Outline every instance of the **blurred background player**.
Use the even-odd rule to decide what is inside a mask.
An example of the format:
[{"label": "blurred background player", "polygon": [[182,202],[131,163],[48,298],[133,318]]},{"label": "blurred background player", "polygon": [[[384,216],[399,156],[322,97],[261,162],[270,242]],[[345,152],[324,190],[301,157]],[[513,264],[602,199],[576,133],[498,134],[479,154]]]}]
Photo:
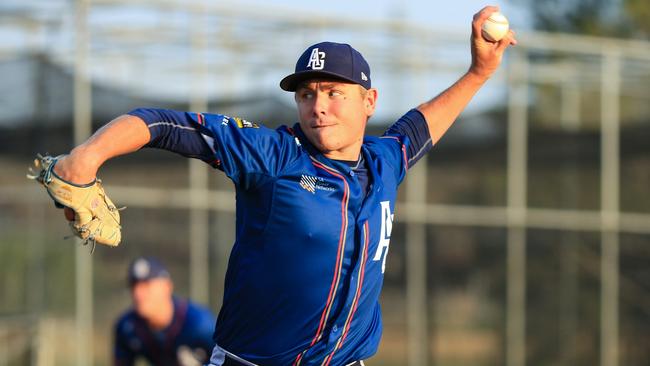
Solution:
[{"label": "blurred background player", "polygon": [[114,365],[134,365],[137,358],[144,358],[152,365],[177,365],[181,366],[200,365],[207,361],[214,344],[212,338],[215,322],[215,317],[212,312],[201,306],[174,296],[174,287],[170,274],[159,260],[149,257],[138,257],[130,265],[128,271],[128,281],[132,297],[133,307],[120,316],[115,326],[114,351]]}]

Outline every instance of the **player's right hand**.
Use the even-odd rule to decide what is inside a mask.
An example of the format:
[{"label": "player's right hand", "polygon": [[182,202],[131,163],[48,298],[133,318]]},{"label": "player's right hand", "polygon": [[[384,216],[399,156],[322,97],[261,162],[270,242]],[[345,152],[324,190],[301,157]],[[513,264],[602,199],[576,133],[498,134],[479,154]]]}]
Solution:
[{"label": "player's right hand", "polygon": [[492,13],[499,11],[499,8],[495,6],[486,6],[473,16],[471,41],[472,63],[469,71],[482,78],[487,79],[496,71],[502,60],[505,49],[511,45],[516,45],[515,33],[511,29],[499,42],[488,42],[482,35],[482,27],[484,22],[489,18]]}]

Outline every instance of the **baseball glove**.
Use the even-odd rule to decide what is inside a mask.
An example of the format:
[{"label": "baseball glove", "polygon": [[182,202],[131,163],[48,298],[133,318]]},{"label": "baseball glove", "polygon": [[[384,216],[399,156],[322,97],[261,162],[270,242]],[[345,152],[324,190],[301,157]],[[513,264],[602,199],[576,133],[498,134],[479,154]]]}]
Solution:
[{"label": "baseball glove", "polygon": [[121,242],[121,231],[119,210],[105,193],[100,180],[96,179],[91,183],[80,185],[69,182],[58,176],[53,169],[59,157],[45,156],[38,154],[34,162],[34,169],[30,168],[30,173],[26,176],[42,184],[58,208],[68,207],[75,212],[74,221],[68,222],[74,235],[84,240],[84,245],[92,242],[94,250],[95,243],[116,246]]}]

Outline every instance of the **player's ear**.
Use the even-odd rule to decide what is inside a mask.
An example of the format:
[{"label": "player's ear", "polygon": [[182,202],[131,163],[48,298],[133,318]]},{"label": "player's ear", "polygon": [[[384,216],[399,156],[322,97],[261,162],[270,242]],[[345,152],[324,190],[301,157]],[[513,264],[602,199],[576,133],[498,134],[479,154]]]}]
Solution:
[{"label": "player's ear", "polygon": [[377,97],[378,99],[378,94],[377,89],[373,88],[372,88],[365,90],[364,100],[364,104],[366,112],[366,115],[369,117],[373,115],[376,107]]}]

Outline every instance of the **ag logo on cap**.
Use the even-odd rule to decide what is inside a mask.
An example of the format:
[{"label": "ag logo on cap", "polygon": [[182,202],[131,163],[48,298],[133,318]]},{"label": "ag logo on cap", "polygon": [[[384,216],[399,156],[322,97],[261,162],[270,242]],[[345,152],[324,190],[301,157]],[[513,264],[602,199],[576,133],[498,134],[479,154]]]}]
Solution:
[{"label": "ag logo on cap", "polygon": [[150,269],[149,263],[145,260],[143,259],[139,259],[135,264],[133,269],[134,275],[135,278],[140,279],[145,278],[149,275]]},{"label": "ag logo on cap", "polygon": [[324,67],[325,52],[319,52],[319,48],[314,48],[311,53],[307,66],[307,68],[311,68],[313,70],[322,70]]}]

